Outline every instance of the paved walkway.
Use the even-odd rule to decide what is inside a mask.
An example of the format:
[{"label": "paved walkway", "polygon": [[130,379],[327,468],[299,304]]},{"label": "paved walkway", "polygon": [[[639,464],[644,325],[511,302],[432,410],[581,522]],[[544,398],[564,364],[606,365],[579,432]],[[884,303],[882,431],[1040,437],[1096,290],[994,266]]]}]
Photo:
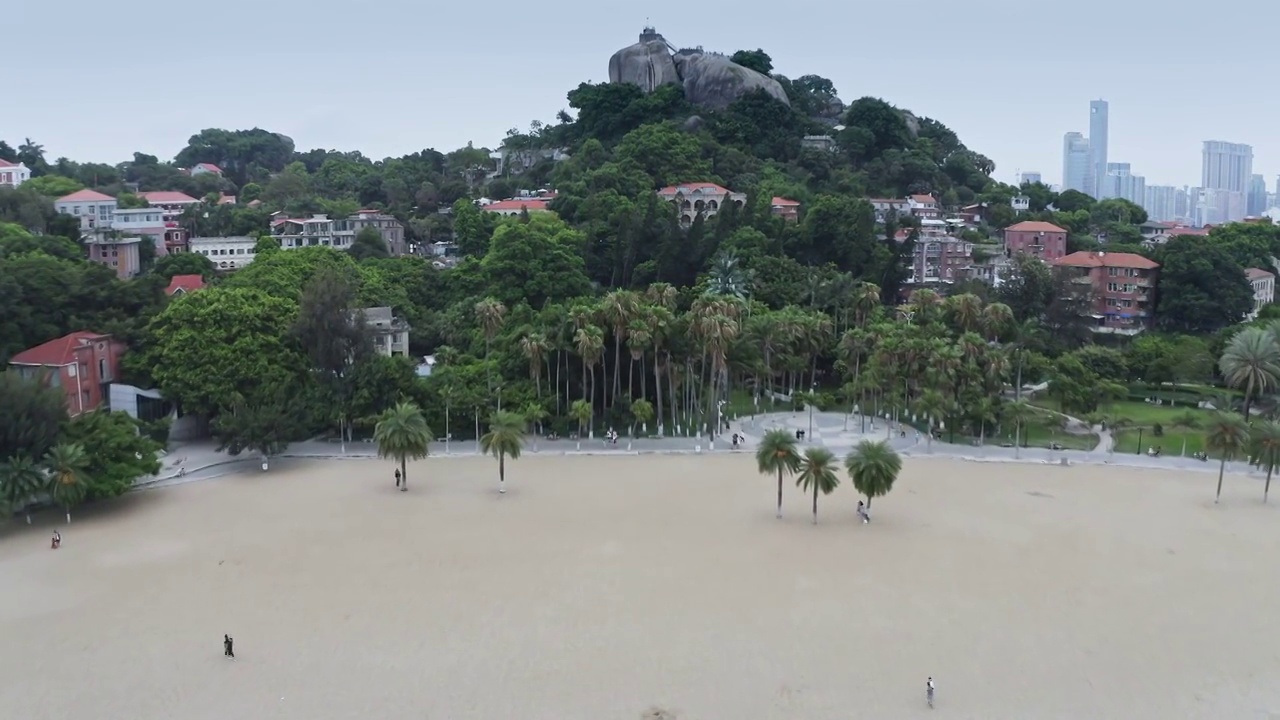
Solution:
[{"label": "paved walkway", "polygon": [[[710,444],[705,437],[619,439],[616,445],[599,439],[565,440],[529,439],[525,453],[544,455],[732,452],[729,434],[737,431],[745,438],[740,452],[753,450],[756,442],[769,429],[806,430],[805,444],[820,444],[839,454],[847,453],[863,440],[885,440],[902,455],[909,457],[942,457],[984,462],[1026,462],[1052,464],[1107,464],[1133,467],[1217,471],[1218,464],[1175,456],[1149,457],[1144,454],[1117,454],[1111,451],[1111,433],[1093,427],[1101,440],[1092,451],[1005,447],[1001,444],[963,445],[928,439],[908,426],[904,435],[897,425],[886,424],[885,419],[813,410],[764,414],[732,420],[728,432]],[[247,470],[261,464],[261,457],[247,453],[237,457],[219,451],[212,441],[176,445],[162,461],[162,472],[138,485],[146,487],[157,487]],[[343,443],[314,440],[291,444],[284,453],[269,460],[273,466],[290,464],[299,459],[367,459],[376,456],[376,447],[370,442]],[[476,441],[459,441],[432,444],[432,456],[473,456],[479,453]],[[1228,463],[1228,470],[1238,473],[1257,472],[1243,462]]]}]

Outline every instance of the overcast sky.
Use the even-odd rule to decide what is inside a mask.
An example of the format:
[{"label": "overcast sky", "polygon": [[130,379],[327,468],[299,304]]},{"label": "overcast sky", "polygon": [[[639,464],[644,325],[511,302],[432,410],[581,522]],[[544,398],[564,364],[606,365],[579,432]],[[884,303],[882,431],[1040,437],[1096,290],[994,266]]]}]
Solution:
[{"label": "overcast sky", "polygon": [[994,0],[800,4],[743,0],[731,4],[663,3],[662,9],[595,1],[442,3],[395,0],[241,0],[137,6],[74,0],[53,3],[19,0],[3,10],[4,25],[24,31],[4,33],[9,58],[0,65],[0,137],[15,145],[27,136],[45,145],[50,160],[63,155],[79,161],[120,162],[137,150],[169,159],[201,128],[265,128],[291,136],[299,148],[359,150],[375,159],[433,147],[444,152],[467,143],[495,146],[508,128],[552,119],[579,81],[605,81],[611,52],[634,42],[647,17],[672,44],[725,51],[761,47],[774,58],[775,71],[791,77],[813,73],[832,79],[845,102],[870,94],[949,125],[968,146],[996,161],[996,178],[1011,182],[1019,170],[1039,170],[1049,182],[1060,182],[1062,137],[1066,131],[1088,132],[1088,102],[1099,97],[1110,101],[1110,160],[1128,162],[1152,184],[1199,184],[1201,141],[1216,139],[1253,145],[1255,172],[1264,174],[1272,190],[1280,167],[1280,107],[1275,34],[1280,27],[1280,4],[1271,0],[1221,0],[1210,4],[1145,0],[1077,0],[1071,3]]}]

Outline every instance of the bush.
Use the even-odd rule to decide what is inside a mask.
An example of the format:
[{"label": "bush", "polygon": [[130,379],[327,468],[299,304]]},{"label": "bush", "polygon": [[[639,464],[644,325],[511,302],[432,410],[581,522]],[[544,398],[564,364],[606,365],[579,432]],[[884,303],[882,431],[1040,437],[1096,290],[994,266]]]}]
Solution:
[{"label": "bush", "polygon": [[1155,423],[1152,430],[1155,437],[1162,437],[1164,434],[1164,429],[1162,423]]}]

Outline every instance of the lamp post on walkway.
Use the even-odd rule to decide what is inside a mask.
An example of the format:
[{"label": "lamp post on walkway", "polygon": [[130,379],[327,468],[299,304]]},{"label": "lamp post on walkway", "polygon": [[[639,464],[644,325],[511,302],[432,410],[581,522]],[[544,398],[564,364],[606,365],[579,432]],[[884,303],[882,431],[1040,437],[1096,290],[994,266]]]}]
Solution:
[{"label": "lamp post on walkway", "polygon": [[813,424],[813,404],[816,394],[816,383],[812,383],[807,402],[809,409],[809,417],[808,430],[806,434],[806,440],[807,442],[812,434]]}]

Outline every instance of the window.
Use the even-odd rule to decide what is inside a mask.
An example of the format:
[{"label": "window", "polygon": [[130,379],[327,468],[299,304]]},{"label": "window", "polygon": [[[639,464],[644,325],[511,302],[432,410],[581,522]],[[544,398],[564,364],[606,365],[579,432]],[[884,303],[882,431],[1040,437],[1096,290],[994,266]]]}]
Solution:
[{"label": "window", "polygon": [[1107,292],[1118,292],[1120,287],[1118,283],[1111,282],[1113,283],[1108,283],[1107,288]]},{"label": "window", "polygon": [[1119,275],[1119,268],[1113,268],[1108,268],[1108,276],[1114,277]]},{"label": "window", "polygon": [[106,369],[106,360],[100,357],[99,362],[99,380],[105,379],[108,377]]}]

